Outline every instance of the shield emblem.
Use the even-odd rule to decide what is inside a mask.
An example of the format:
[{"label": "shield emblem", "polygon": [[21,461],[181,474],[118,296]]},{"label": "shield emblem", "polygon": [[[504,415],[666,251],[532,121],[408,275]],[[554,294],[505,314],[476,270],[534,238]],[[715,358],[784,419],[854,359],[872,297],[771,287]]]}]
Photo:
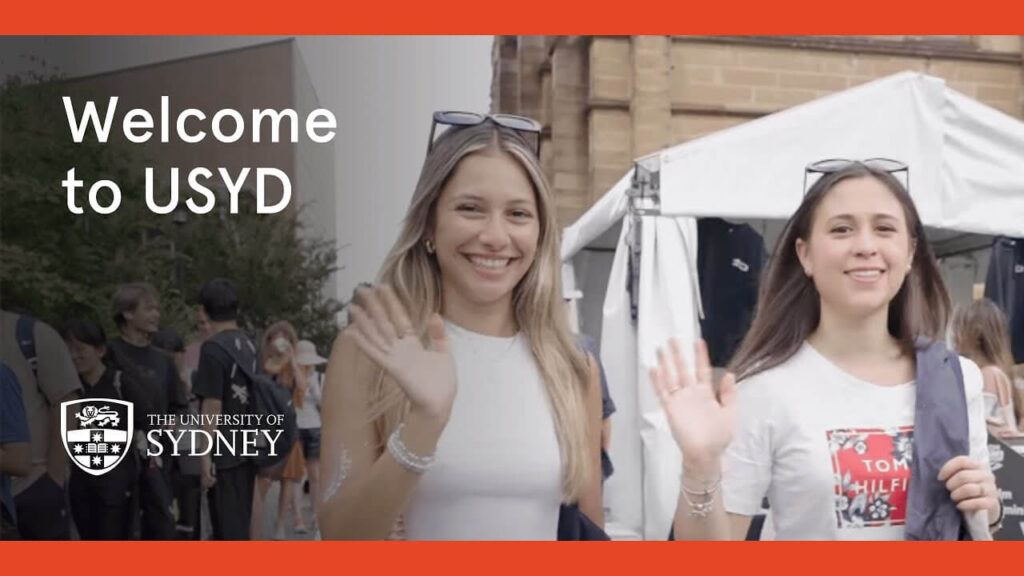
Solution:
[{"label": "shield emblem", "polygon": [[65,450],[74,463],[83,471],[94,476],[100,476],[114,469],[124,458],[130,447],[133,435],[133,404],[126,401],[102,398],[89,398],[61,403],[61,433]]}]

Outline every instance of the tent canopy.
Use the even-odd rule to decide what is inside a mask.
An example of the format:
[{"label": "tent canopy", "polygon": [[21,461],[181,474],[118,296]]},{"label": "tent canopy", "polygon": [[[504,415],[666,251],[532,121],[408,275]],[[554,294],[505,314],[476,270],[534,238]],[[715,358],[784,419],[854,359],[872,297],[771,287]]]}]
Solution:
[{"label": "tent canopy", "polygon": [[[665,539],[679,495],[680,454],[647,379],[647,369],[656,364],[655,350],[673,336],[689,342],[700,336],[696,217],[711,216],[739,219],[787,220],[803,198],[804,166],[818,159],[888,157],[908,163],[910,190],[926,227],[977,234],[1024,237],[1024,123],[949,89],[941,79],[914,73],[900,73],[659,152],[643,160],[644,168],[658,171],[660,204],[654,212],[630,212],[632,170],[563,234],[564,291],[575,294],[576,267],[585,269],[583,278],[608,275],[600,311],[601,353],[610,392],[617,406],[609,452],[617,470],[605,485],[604,502],[609,511],[606,526],[613,538]],[[576,254],[623,221],[612,261],[607,252]],[[638,202],[643,208],[651,204],[649,197]],[[608,270],[594,263],[603,258]]]},{"label": "tent canopy", "polygon": [[[1024,123],[947,87],[944,80],[914,72],[903,72],[840,92],[652,154],[660,163],[661,213],[701,217],[788,219],[802,200],[805,165],[818,159],[888,157],[902,161],[910,166],[910,192],[926,226],[969,233],[1024,237]],[[628,209],[627,192],[631,174],[627,174],[600,200],[564,233],[562,255],[566,261],[621,219]]]}]

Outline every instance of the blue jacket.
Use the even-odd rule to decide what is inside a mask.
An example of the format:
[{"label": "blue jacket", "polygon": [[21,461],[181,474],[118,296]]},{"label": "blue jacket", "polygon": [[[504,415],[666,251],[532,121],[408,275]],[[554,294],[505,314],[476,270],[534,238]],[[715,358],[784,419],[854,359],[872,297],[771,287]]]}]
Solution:
[{"label": "blue jacket", "polygon": [[[917,341],[916,364],[916,386],[913,457],[911,463],[911,478],[908,490],[907,513],[905,531],[905,540],[951,540],[970,539],[962,516],[944,483],[938,480],[938,474],[944,464],[954,457],[970,453],[969,423],[963,377],[958,355],[948,350],[941,341],[922,340]],[[674,534],[670,530],[669,539],[674,539]]]},{"label": "blue jacket", "polygon": [[957,540],[967,537],[963,519],[944,483],[938,480],[938,474],[943,465],[953,457],[970,454],[968,415],[963,378],[958,355],[948,350],[942,342],[919,340],[917,344],[917,362],[914,434],[914,454],[911,465],[911,477],[908,494],[905,540]]}]

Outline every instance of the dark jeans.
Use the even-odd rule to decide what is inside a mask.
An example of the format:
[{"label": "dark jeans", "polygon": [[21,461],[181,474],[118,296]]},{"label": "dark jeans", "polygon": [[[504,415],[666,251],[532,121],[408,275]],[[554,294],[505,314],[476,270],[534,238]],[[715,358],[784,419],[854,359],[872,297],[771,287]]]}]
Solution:
[{"label": "dark jeans", "polygon": [[216,469],[216,484],[207,492],[214,540],[250,540],[250,526],[256,469],[249,462],[224,470]]},{"label": "dark jeans", "polygon": [[168,475],[163,468],[150,468],[147,462],[143,459],[139,485],[139,499],[141,511],[141,539],[146,540],[172,540],[176,539],[175,525],[172,513],[173,494]]},{"label": "dark jeans", "polygon": [[133,538],[134,526],[137,509],[134,486],[123,486],[113,490],[92,478],[83,478],[79,476],[73,476],[70,481],[69,489],[71,500],[71,510],[77,529],[82,540],[129,540]]},{"label": "dark jeans", "polygon": [[178,507],[178,517],[176,525],[177,539],[182,540],[200,540],[200,517],[201,489],[200,476],[192,474],[184,474],[176,465],[172,472],[172,481],[175,497]]},{"label": "dark jeans", "polygon": [[56,483],[48,473],[44,473],[39,479],[15,497],[18,529],[23,540],[69,540],[71,519],[65,489]]}]

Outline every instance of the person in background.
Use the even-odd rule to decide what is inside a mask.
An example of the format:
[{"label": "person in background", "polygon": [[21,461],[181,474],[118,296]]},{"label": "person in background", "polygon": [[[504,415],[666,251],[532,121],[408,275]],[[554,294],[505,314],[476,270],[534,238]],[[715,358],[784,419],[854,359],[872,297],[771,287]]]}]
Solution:
[{"label": "person in background", "polygon": [[[321,417],[320,413],[323,389],[323,374],[315,369],[328,361],[324,358],[318,355],[314,344],[308,340],[300,340],[296,346],[295,361],[307,383],[305,397],[301,405],[296,408],[299,436],[305,461],[312,506],[312,530],[317,533],[317,519],[318,511],[320,443],[321,431]],[[294,507],[296,519],[296,533],[306,533],[306,528],[303,516],[302,490],[298,489],[294,491]]]},{"label": "person in background", "polygon": [[[72,466],[69,487],[72,516],[82,540],[128,540],[133,538],[136,518],[139,483],[139,453],[133,442],[128,444],[129,452],[117,466],[100,476],[88,474],[77,466]],[[131,402],[136,406],[135,415],[136,438],[142,438],[138,426],[144,417],[145,411],[143,394],[138,385],[120,371],[107,365],[107,338],[101,327],[89,320],[71,319],[62,327],[61,334],[68,348],[84,389],[83,398],[108,398]]]},{"label": "person in background", "polygon": [[[183,442],[189,444],[182,447],[182,454],[170,457],[170,478],[176,506],[176,517],[175,528],[178,540],[197,540],[201,536],[199,527],[201,499],[200,464],[200,457],[187,455],[199,448],[188,443],[188,435]],[[171,327],[163,326],[152,336],[153,345],[167,354],[172,358],[178,374],[181,393],[189,402],[182,413],[197,414],[195,397],[192,393],[191,378],[187,376],[184,364],[186,355],[183,337]],[[176,428],[180,431],[187,431],[187,427],[180,425]]]},{"label": "person in background", "polygon": [[1010,350],[1009,335],[1006,319],[1001,311],[991,300],[981,299],[955,309],[952,323],[953,345],[960,353],[974,361],[981,369],[983,380],[983,396],[986,408],[986,420],[992,433],[1002,437],[1021,436],[1017,424],[1021,407],[1015,401],[1013,383],[1010,376],[1013,372],[1013,360]]},{"label": "person in background", "polygon": [[0,311],[0,355],[19,382],[30,434],[31,470],[27,475],[12,478],[11,487],[15,501],[20,538],[28,540],[68,540],[71,535],[71,517],[67,504],[66,484],[69,460],[63,445],[60,414],[61,402],[76,400],[82,388],[68,349],[59,335],[52,327],[29,316]]},{"label": "person in background", "polygon": [[182,363],[182,376],[186,383],[191,387],[194,376],[198,368],[200,356],[200,350],[204,341],[214,334],[209,320],[206,314],[203,313],[201,305],[194,309],[195,325],[195,338],[190,341],[185,347],[184,357]]},{"label": "person in background", "polygon": [[583,348],[597,364],[600,374],[602,401],[601,452],[602,484],[615,472],[609,453],[612,428],[611,415],[615,413],[616,407],[611,397],[603,364],[600,359],[600,350],[597,341],[592,337],[579,331],[578,306],[576,301],[582,297],[582,292],[577,291],[573,298],[568,298],[565,302],[568,315],[569,326]]},{"label": "person in background", "polygon": [[[147,429],[151,428],[148,417],[180,413],[187,404],[179,383],[180,378],[173,362],[166,354],[152,345],[151,338],[159,329],[160,310],[159,295],[153,286],[144,282],[133,282],[119,286],[113,297],[114,318],[119,330],[119,336],[107,343],[113,365],[148,391],[147,413],[144,421]],[[173,495],[169,473],[170,463],[160,456],[151,456],[142,468],[139,493],[141,513],[141,536],[143,540],[171,540],[176,537],[173,509]]]},{"label": "person in background", "polygon": [[[238,324],[239,302],[237,290],[231,280],[216,278],[202,286],[199,297],[202,318],[210,325],[210,335],[201,345],[199,365],[193,383],[193,391],[200,399],[200,412],[204,419],[214,420],[219,414],[234,415],[249,413],[249,387],[241,384],[237,376],[236,360],[216,339],[230,342],[237,350],[240,361],[255,363],[256,347]],[[213,540],[249,540],[256,467],[247,459],[225,453],[218,456],[207,454],[200,457],[200,480],[207,493],[210,522]],[[204,431],[212,436],[219,429],[212,424],[204,423]],[[230,434],[230,427],[221,429]]]},{"label": "person in background", "polygon": [[[274,526],[274,539],[283,540],[286,536],[284,521],[293,500],[293,493],[305,474],[305,468],[301,443],[297,438],[295,444],[288,448],[288,456],[278,464],[261,470],[258,476],[254,499],[251,531],[252,539],[260,539],[263,533],[263,510],[266,497],[273,482],[280,481],[280,490]],[[294,327],[288,321],[280,321],[270,326],[265,332],[261,349],[263,370],[274,378],[276,382],[292,392],[293,404],[299,411],[304,405],[307,382],[295,360],[295,350],[298,340]],[[296,509],[296,521],[300,517]]]},{"label": "person in background", "polygon": [[6,363],[0,363],[0,540],[15,540],[19,539],[15,504],[11,490],[11,477],[16,476],[20,477],[28,475],[31,470],[31,450],[28,424],[22,397],[21,386],[15,374]]},{"label": "person in background", "polygon": [[614,472],[614,468],[608,452],[610,448],[610,442],[612,431],[611,415],[616,411],[616,407],[610,395],[606,375],[599,354],[600,350],[596,341],[588,335],[580,333],[578,337],[584,349],[597,363],[600,372],[602,399],[601,455],[602,473],[602,481],[606,481]]}]

